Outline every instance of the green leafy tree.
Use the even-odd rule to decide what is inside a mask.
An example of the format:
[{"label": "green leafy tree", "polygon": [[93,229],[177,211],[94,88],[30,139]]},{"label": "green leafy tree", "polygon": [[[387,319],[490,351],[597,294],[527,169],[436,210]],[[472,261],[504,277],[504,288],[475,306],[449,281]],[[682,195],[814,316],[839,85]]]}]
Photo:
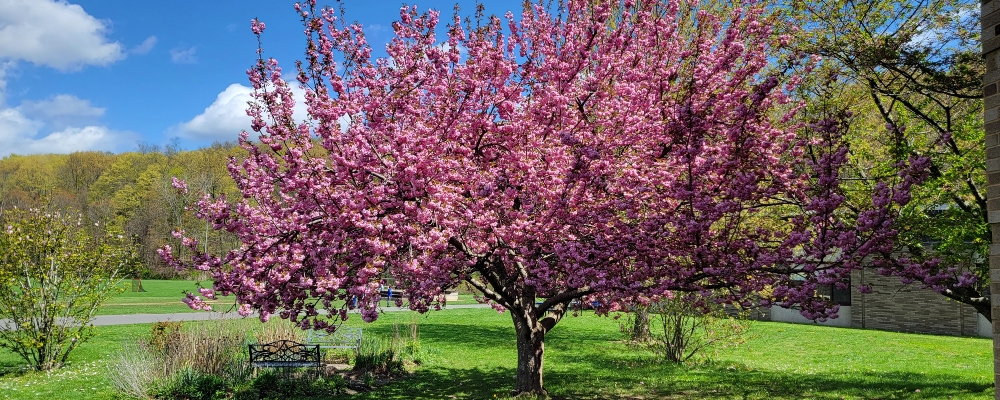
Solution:
[{"label": "green leafy tree", "polygon": [[912,156],[930,157],[930,178],[912,191],[913,200],[902,211],[898,226],[904,251],[891,257],[899,262],[879,266],[880,273],[899,277],[902,282],[923,284],[954,300],[973,306],[982,315],[990,320],[987,259],[990,233],[987,221],[987,200],[983,141],[981,81],[985,66],[979,48],[978,2],[969,0],[876,0],[872,1],[832,0],[783,0],[790,17],[798,20],[798,46],[802,51],[824,57],[819,80],[803,87],[815,113],[853,110],[850,124],[851,158],[854,193],[867,191],[877,177],[892,173],[895,163]]},{"label": "green leafy tree", "polygon": [[65,363],[71,351],[91,336],[91,323],[99,306],[122,288],[121,279],[134,264],[133,248],[124,237],[113,230],[99,235],[91,235],[81,216],[35,209],[27,210],[6,210],[3,215],[0,233],[0,319],[4,322],[0,327],[0,346],[13,351],[37,370],[49,370],[58,368]]}]

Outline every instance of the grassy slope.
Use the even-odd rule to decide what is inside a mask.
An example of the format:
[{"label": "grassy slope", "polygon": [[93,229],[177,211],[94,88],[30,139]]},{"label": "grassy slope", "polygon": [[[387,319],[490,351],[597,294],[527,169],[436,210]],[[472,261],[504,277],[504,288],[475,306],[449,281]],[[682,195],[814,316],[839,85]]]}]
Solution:
[{"label": "grassy slope", "polygon": [[[777,323],[760,323],[754,327],[760,336],[744,347],[722,351],[712,362],[694,366],[675,366],[654,361],[649,352],[632,350],[621,344],[617,321],[586,314],[578,318],[566,318],[546,339],[545,384],[552,395],[568,398],[808,398],[829,399],[850,398],[931,398],[992,399],[992,359],[989,340],[882,332]],[[515,365],[514,338],[509,315],[486,309],[457,309],[420,316],[410,313],[387,313],[372,325],[365,325],[365,335],[390,335],[394,324],[418,323],[422,347],[429,353],[427,362],[415,373],[376,392],[359,394],[353,398],[376,399],[398,399],[485,398],[502,397],[512,385]],[[74,365],[51,376],[42,373],[12,374],[0,378],[0,397],[23,398],[109,398],[112,394],[104,380],[102,354],[110,354],[124,342],[149,333],[149,325],[98,327],[98,336],[73,354]],[[0,366],[13,366],[17,360],[10,353],[0,349]],[[355,317],[350,325],[362,325]]]}]

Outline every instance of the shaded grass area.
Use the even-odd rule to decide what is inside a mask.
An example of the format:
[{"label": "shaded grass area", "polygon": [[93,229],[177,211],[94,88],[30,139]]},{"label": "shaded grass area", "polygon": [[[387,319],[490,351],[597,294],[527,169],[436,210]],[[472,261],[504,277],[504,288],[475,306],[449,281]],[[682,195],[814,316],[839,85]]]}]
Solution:
[{"label": "shaded grass area", "polygon": [[[993,397],[991,341],[987,339],[947,337],[764,322],[753,326],[759,336],[742,347],[720,351],[711,362],[682,366],[659,362],[648,351],[632,349],[622,343],[617,320],[587,314],[564,319],[546,338],[545,385],[555,398],[580,399],[684,399],[735,398],[824,399],[911,399],[985,399]],[[364,335],[392,336],[395,324],[418,323],[421,345],[424,352],[423,365],[411,374],[373,392],[361,393],[348,398],[373,399],[479,399],[504,398],[512,386],[516,362],[513,328],[508,314],[499,314],[490,309],[456,309],[422,315],[411,313],[386,313],[370,326],[353,317],[347,325],[364,327]],[[16,398],[112,398],[103,374],[106,356],[120,348],[122,343],[149,334],[150,325],[97,327],[98,336],[73,353],[71,366],[50,376],[43,373],[10,373],[0,376],[0,393]],[[14,367],[20,362],[9,352],[0,349],[0,367]]]},{"label": "shaded grass area", "polygon": [[[827,399],[854,398],[929,398],[984,399],[993,397],[991,342],[987,339],[947,337],[764,322],[753,327],[760,336],[743,347],[721,351],[708,362],[683,367],[658,361],[649,352],[631,349],[622,343],[616,320],[587,315],[565,319],[546,337],[545,385],[554,397],[578,399],[645,398],[804,398]],[[359,398],[483,398],[504,397],[512,385],[516,366],[514,335],[509,316],[489,310],[457,310],[419,317],[422,346],[441,356],[433,357],[412,376]],[[413,316],[387,314],[365,331],[386,334],[391,323],[407,323]]]}]

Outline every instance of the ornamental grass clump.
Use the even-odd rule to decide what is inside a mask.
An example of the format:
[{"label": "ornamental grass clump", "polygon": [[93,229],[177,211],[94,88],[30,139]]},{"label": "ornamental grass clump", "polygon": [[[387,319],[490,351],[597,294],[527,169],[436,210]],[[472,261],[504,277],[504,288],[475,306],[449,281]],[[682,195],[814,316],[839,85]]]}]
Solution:
[{"label": "ornamental grass clump", "polygon": [[377,375],[391,375],[403,372],[403,362],[401,358],[401,343],[393,337],[389,339],[369,336],[364,336],[355,356],[353,370]]},{"label": "ornamental grass clump", "polygon": [[291,324],[281,321],[263,324],[256,321],[234,320],[213,320],[207,323],[158,322],[153,325],[150,337],[126,345],[111,357],[114,361],[108,365],[108,376],[117,391],[128,397],[135,398],[161,397],[176,398],[207,396],[219,390],[228,390],[251,382],[252,372],[247,353],[247,344],[252,343],[265,343],[277,340],[289,340],[302,341],[302,331]]}]

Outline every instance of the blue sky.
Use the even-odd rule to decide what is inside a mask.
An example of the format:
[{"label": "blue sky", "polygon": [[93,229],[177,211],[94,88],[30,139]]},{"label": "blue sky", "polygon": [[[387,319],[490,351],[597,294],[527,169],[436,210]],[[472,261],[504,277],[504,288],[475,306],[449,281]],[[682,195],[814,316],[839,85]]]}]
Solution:
[{"label": "blue sky", "polygon": [[[255,62],[257,41],[250,31],[249,20],[257,16],[268,25],[264,35],[265,56],[276,57],[286,69],[294,69],[294,60],[302,57],[304,37],[291,1],[267,0],[166,1],[106,0],[0,0],[0,158],[10,154],[63,153],[86,150],[121,152],[136,149],[138,141],[161,146],[178,137],[182,148],[197,148],[219,140],[235,140],[240,130],[250,128],[244,110],[249,91],[245,70]],[[384,45],[391,36],[391,22],[397,19],[402,2],[373,0],[344,0],[348,19],[362,22],[377,55],[384,55]],[[501,15],[508,10],[519,10],[521,1],[483,1],[489,14]],[[449,20],[456,0],[446,1],[416,1],[421,10],[436,8]],[[461,0],[462,15],[474,13],[474,1]]]}]

